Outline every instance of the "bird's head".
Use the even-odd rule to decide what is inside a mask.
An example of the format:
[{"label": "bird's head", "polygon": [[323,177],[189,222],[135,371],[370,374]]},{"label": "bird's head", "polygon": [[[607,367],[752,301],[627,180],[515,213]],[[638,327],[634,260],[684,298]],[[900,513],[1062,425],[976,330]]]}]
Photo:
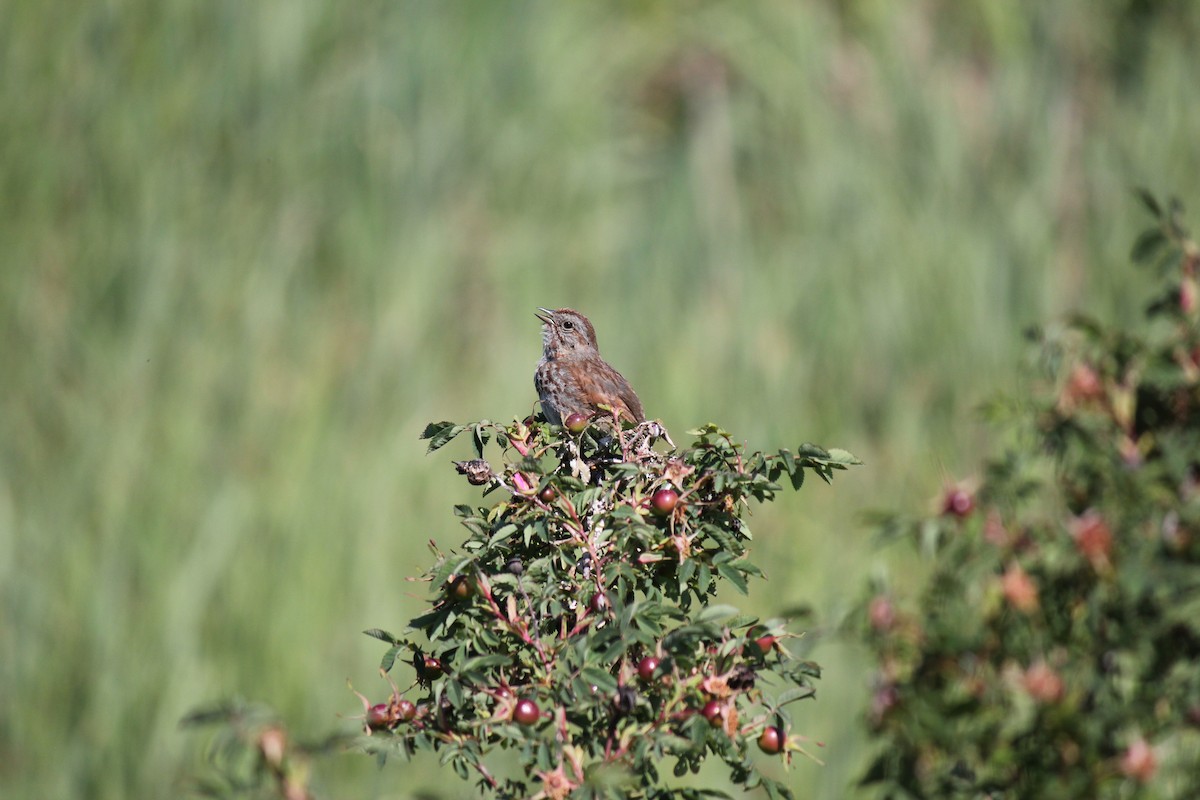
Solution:
[{"label": "bird's head", "polygon": [[539,307],[536,316],[543,322],[543,355],[548,358],[554,358],[559,356],[597,350],[596,334],[593,327],[586,317],[572,309],[566,308],[555,310]]}]

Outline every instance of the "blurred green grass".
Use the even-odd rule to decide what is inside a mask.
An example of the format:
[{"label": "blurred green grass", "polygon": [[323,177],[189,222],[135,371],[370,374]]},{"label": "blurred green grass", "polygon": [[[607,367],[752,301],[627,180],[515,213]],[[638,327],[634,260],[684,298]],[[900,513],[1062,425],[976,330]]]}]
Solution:
[{"label": "blurred green grass", "polygon": [[[816,441],[853,449],[868,467],[755,514],[758,561],[773,568],[745,605],[763,614],[805,602],[833,621],[857,599],[864,578],[889,566],[857,518],[863,508],[922,506],[987,447],[971,406],[1015,379],[1022,327],[1077,306],[1116,320],[1139,313],[1139,288],[1123,257],[1140,223],[1127,189],[1141,183],[1197,203],[1196,6],[1179,2],[886,3],[882,2],[611,4],[365,2],[349,7],[300,0],[194,3],[173,0],[8,4],[0,31],[0,368],[0,782],[7,797],[163,797],[186,788],[202,740],[176,727],[187,709],[236,693],[275,705],[300,732],[323,732],[357,709],[343,682],[380,694],[368,626],[398,627],[420,608],[426,540],[452,547],[459,537],[449,507],[475,496],[415,439],[427,420],[523,417],[531,408],[539,338],[534,306],[575,305],[594,319],[605,355],[634,382],[648,410],[676,433],[712,419],[758,447]],[[825,742],[826,768],[800,763],[790,778],[801,796],[842,798],[865,747],[858,725],[868,674],[854,647],[817,636],[826,675],[804,731]],[[472,795],[446,785],[430,762],[376,772],[370,760],[342,757],[320,772],[326,796]]]}]

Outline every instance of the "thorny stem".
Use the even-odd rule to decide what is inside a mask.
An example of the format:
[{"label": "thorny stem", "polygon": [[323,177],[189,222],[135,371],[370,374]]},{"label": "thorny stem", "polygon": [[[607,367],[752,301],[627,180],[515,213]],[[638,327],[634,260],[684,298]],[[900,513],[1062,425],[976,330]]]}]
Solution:
[{"label": "thorny stem", "polygon": [[498,788],[499,785],[497,780],[493,777],[483,764],[476,760],[472,764],[480,774],[483,779],[493,790]]}]

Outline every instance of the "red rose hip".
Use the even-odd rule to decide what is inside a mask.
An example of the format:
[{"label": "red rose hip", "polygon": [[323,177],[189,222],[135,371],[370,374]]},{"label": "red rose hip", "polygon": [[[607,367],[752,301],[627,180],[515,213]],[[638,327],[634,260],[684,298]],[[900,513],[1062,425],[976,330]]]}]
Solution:
[{"label": "red rose hip", "polygon": [[379,703],[371,706],[367,713],[366,718],[367,727],[372,730],[386,730],[392,722],[388,704]]},{"label": "red rose hip", "polygon": [[668,517],[675,509],[679,499],[678,493],[672,489],[664,488],[655,492],[651,499],[651,508],[654,514],[661,517]]},{"label": "red rose hip", "polygon": [[440,677],[444,671],[444,667],[440,659],[427,655],[423,655],[414,665],[420,680],[426,682],[434,680]]},{"label": "red rose hip", "polygon": [[725,712],[725,708],[723,704],[716,700],[711,700],[702,707],[701,713],[713,727],[719,727],[722,725]]},{"label": "red rose hip", "polygon": [[651,681],[660,664],[660,659],[653,656],[647,656],[640,661],[637,667],[638,674],[642,681],[648,682]]},{"label": "red rose hip", "polygon": [[527,698],[521,700],[515,705],[512,716],[513,721],[521,725],[527,726],[535,724],[540,718],[540,710],[535,702]]},{"label": "red rose hip", "polygon": [[754,643],[761,654],[765,656],[773,649],[776,641],[776,637],[768,634],[757,638]]},{"label": "red rose hip", "polygon": [[394,711],[394,715],[400,722],[409,722],[416,716],[416,707],[411,701],[404,699],[395,702]]},{"label": "red rose hip", "polygon": [[779,727],[773,726],[768,726],[760,736],[757,742],[760,749],[765,753],[772,755],[778,754],[782,750],[785,738],[783,732]]},{"label": "red rose hip", "polygon": [[464,576],[460,576],[453,581],[450,586],[450,592],[453,597],[460,601],[464,601],[470,598],[474,593],[474,584],[470,579]]},{"label": "red rose hip", "polygon": [[943,503],[943,513],[948,514],[961,518],[968,516],[974,510],[974,498],[970,493],[960,488],[953,488],[946,493]]}]

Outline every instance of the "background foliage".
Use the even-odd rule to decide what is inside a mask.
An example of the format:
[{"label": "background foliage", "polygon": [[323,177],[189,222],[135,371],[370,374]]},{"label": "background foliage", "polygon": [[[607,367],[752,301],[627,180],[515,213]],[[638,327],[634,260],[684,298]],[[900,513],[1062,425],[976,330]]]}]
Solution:
[{"label": "background foliage", "polygon": [[[327,688],[372,680],[378,651],[357,630],[411,617],[420,602],[402,578],[424,567],[422,541],[459,542],[444,512],[465,495],[424,457],[415,437],[428,419],[525,416],[539,344],[534,305],[577,305],[594,319],[605,355],[635,384],[649,412],[678,432],[713,419],[757,445],[806,439],[843,443],[866,461],[848,490],[788,498],[755,517],[756,553],[775,587],[752,612],[811,602],[828,621],[854,600],[845,587],[875,567],[868,536],[847,524],[857,508],[911,504],[976,460],[981,441],[967,411],[1013,374],[1021,326],[1081,302],[1106,321],[1133,319],[1143,299],[1122,261],[1138,222],[1128,211],[1128,185],[1160,186],[1200,209],[1195,186],[1177,183],[1197,171],[1194,49],[1200,13],[1193,3],[1126,0],[999,4],[844,2],[563,5],[544,3],[238,2],[14,2],[6,5],[0,50],[0,552],[0,783],[15,796],[161,797],[176,788],[192,751],[175,726],[186,709],[237,688],[316,732],[357,702]],[[867,701],[862,654],[827,644],[815,654],[828,671],[803,730],[826,743],[827,767],[801,766],[787,778],[817,795],[838,798],[866,757],[856,722]],[[344,796],[400,796],[438,786],[431,763],[405,774],[404,788],[359,760],[340,760],[320,779]]]},{"label": "background foliage", "polygon": [[1036,335],[1038,358],[1025,387],[992,406],[1007,447],[984,466],[978,487],[951,489],[941,515],[916,521],[890,516],[882,528],[932,553],[932,567],[916,601],[899,606],[884,588],[867,602],[864,628],[878,664],[870,718],[880,748],[866,781],[883,786],[887,797],[1119,797],[1190,798],[1200,794],[1200,577],[1200,303],[1197,282],[1200,251],[1184,230],[1181,209],[1143,197],[1156,218],[1132,250],[1158,292],[1150,306],[1150,321],[1127,328],[1105,326],[1083,315]]}]

